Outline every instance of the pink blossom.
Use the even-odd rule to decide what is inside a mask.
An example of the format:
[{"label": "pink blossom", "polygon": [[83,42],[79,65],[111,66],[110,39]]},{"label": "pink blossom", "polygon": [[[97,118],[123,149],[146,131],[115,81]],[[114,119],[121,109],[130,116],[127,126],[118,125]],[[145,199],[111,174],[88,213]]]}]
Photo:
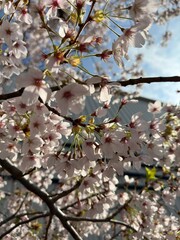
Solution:
[{"label": "pink blossom", "polygon": [[37,136],[30,136],[30,137],[25,139],[23,143],[22,149],[22,153],[25,154],[29,153],[27,152],[37,153],[41,150],[40,149],[44,143],[44,142],[40,137],[36,135]]},{"label": "pink blossom", "polygon": [[68,85],[59,90],[55,95],[55,98],[60,109],[62,114],[65,115],[66,115],[68,111],[70,111],[76,114],[80,113],[83,109],[85,104],[85,96],[89,94],[88,87],[76,83],[72,83]]},{"label": "pink blossom", "polygon": [[20,166],[20,168],[23,172],[29,169],[30,168],[36,167],[39,168],[41,167],[40,157],[36,155],[30,154],[28,154],[24,156],[23,157],[21,161],[19,168]]},{"label": "pink blossom", "polygon": [[20,40],[22,40],[23,35],[22,34],[21,29],[20,31],[20,26],[16,23],[10,23],[7,21],[3,21],[0,28],[0,38],[4,39],[5,42],[10,46],[12,45],[13,41]]},{"label": "pink blossom", "polygon": [[96,160],[100,157],[98,156],[100,155],[96,154],[95,149],[94,140],[92,139],[88,139],[84,141],[82,145],[82,148],[85,153],[86,157],[90,160],[93,161],[91,160]]},{"label": "pink blossom", "polygon": [[32,24],[32,17],[28,12],[27,8],[23,7],[24,8],[19,9],[20,15],[19,13],[18,20],[27,24]]},{"label": "pink blossom", "polygon": [[25,58],[27,55],[27,48],[25,46],[25,42],[21,40],[16,40],[18,41],[13,42],[12,46],[10,48],[10,53],[13,53],[15,57],[19,59],[20,58]]},{"label": "pink blossom", "polygon": [[43,79],[43,75],[41,71],[40,70],[31,68],[26,72],[22,73],[18,78],[16,82],[17,89],[18,88],[20,88],[25,87],[25,88],[22,95],[22,100],[25,104],[30,105],[31,105],[37,102],[39,97],[41,97],[42,101],[45,103],[49,98],[51,94],[51,91],[46,83]]},{"label": "pink blossom", "polygon": [[136,21],[142,20],[144,16],[150,15],[151,17],[152,13],[156,12],[158,7],[160,6],[157,1],[153,0],[135,0],[130,10],[130,16]]},{"label": "pink blossom", "polygon": [[156,101],[153,103],[149,103],[148,106],[148,112],[155,113],[159,113],[161,111],[162,107],[161,102],[160,101]]},{"label": "pink blossom", "polygon": [[34,135],[36,135],[40,133],[43,134],[45,131],[46,130],[45,119],[43,115],[40,116],[36,114],[33,114],[30,119],[29,127],[30,129],[31,136]]},{"label": "pink blossom", "polygon": [[122,58],[124,57],[125,58],[128,60],[128,51],[129,47],[133,47],[140,48],[145,44],[146,34],[147,36],[146,32],[149,27],[151,23],[150,18],[146,17],[144,17],[143,20],[135,24],[135,25],[128,29],[126,29],[123,31],[123,35],[120,36],[112,45],[112,50],[114,58],[117,63],[120,67],[123,67],[124,65]]}]

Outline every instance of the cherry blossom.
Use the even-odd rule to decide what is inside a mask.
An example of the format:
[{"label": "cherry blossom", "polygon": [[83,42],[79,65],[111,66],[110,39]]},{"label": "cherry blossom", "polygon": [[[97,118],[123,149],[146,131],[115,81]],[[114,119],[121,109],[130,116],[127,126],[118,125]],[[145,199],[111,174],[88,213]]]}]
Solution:
[{"label": "cherry blossom", "polygon": [[45,102],[49,99],[51,92],[46,83],[43,79],[43,75],[41,71],[37,69],[31,69],[27,72],[25,72],[20,75],[17,80],[16,84],[17,88],[25,87],[25,89],[22,96],[22,100],[25,104],[30,105],[31,105],[37,102],[38,98],[41,97],[42,101]]},{"label": "cherry blossom", "polygon": [[0,38],[4,39],[5,43],[9,45],[10,46],[12,45],[13,41],[17,40],[19,40],[17,39],[22,40],[22,34],[20,28],[20,26],[16,23],[10,23],[7,21],[3,21],[2,25],[1,23],[0,34]]},{"label": "cherry blossom", "polygon": [[149,1],[151,0],[144,0],[146,1],[140,0],[135,0],[131,8],[130,9],[130,16],[136,21],[140,21],[138,20],[143,19],[144,16],[151,15],[156,11],[157,11],[157,10],[159,6],[158,2],[153,0]]},{"label": "cherry blossom", "polygon": [[162,108],[161,103],[160,101],[156,101],[155,103],[149,103],[148,108],[148,112],[156,113],[160,112]]},{"label": "cherry blossom", "polygon": [[118,65],[121,67],[123,66],[122,58],[124,57],[125,58],[128,60],[128,51],[129,47],[134,47],[141,48],[145,43],[146,35],[147,33],[146,32],[149,27],[151,23],[151,22],[150,18],[146,17],[144,17],[143,21],[140,21],[130,28],[123,31],[123,35],[122,35],[113,43],[112,48],[114,58]]},{"label": "cherry blossom", "polygon": [[76,114],[80,113],[83,110],[85,102],[85,96],[90,94],[89,93],[88,89],[86,86],[80,85],[76,83],[72,83],[67,86],[64,87],[58,91],[55,95],[56,100],[59,108],[60,108],[62,114],[65,115],[66,115],[69,110],[74,113]]},{"label": "cherry blossom", "polygon": [[[177,201],[180,194],[180,165],[179,161],[180,149],[180,120],[179,107],[165,104],[158,101],[142,102],[147,108],[145,112],[137,112],[135,103],[143,99],[138,97],[141,83],[163,82],[164,77],[143,78],[140,66],[143,55],[138,55],[135,61],[128,56],[129,49],[145,47],[149,36],[149,30],[154,22],[161,24],[178,15],[178,2],[174,0],[169,3],[162,1],[160,7],[157,1],[143,0],[122,1],[84,0],[37,0],[28,1],[22,0],[14,1],[0,1],[1,18],[0,23],[0,184],[0,238],[5,239],[77,239],[91,239],[100,237],[104,239],[179,239],[178,210]],[[124,87],[136,84],[136,92],[128,93]],[[169,81],[179,81],[179,77],[164,78]],[[120,66],[120,72],[113,67],[114,61]],[[131,60],[127,66],[125,60]]]}]

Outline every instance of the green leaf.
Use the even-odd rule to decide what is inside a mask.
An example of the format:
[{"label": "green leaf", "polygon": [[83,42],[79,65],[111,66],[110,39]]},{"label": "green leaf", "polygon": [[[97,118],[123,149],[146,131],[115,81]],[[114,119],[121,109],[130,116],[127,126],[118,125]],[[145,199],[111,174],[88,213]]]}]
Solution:
[{"label": "green leaf", "polygon": [[158,179],[155,177],[156,173],[156,168],[154,167],[151,169],[146,167],[145,170],[146,168],[146,178],[147,182],[152,181]]}]

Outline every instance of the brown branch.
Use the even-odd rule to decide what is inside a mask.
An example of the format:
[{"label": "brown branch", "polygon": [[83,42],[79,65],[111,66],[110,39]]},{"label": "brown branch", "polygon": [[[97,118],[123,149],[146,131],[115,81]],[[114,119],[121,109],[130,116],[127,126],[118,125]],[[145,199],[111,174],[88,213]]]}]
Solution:
[{"label": "brown branch", "polygon": [[[124,81],[109,81],[108,83],[112,85],[119,85],[125,87],[131,85],[135,85],[143,83],[147,83],[148,84],[152,83],[175,82],[180,82],[180,76],[172,76],[170,77],[145,77],[147,78],[142,77],[135,79],[131,79]],[[13,92],[5,94],[0,95],[0,101],[2,100],[6,100],[14,98],[21,96],[24,90],[24,88],[21,88],[20,90]],[[57,91],[59,90],[59,86],[56,86],[49,88],[53,91],[51,92]]]},{"label": "brown branch", "polygon": [[0,159],[0,165],[6,170],[17,180],[28,190],[33,193],[41,199],[43,200],[43,201],[48,207],[52,215],[55,215],[61,222],[63,226],[71,235],[75,240],[83,240],[74,228],[68,221],[66,215],[59,209],[55,206],[53,201],[49,198],[48,194],[44,191],[43,191],[35,185],[30,181],[23,177],[23,173],[9,161]]},{"label": "brown branch", "polygon": [[4,225],[5,224],[15,218],[16,218],[18,213],[22,207],[24,203],[27,196],[27,193],[24,198],[20,204],[18,208],[15,213],[8,217],[2,221],[0,222],[0,226]]},{"label": "brown branch", "polygon": [[102,195],[106,192],[104,191],[101,192],[92,194],[84,198],[79,199],[81,200],[74,201],[74,202],[70,204],[65,206],[66,207],[61,208],[61,210],[66,210],[71,207],[72,207],[78,203],[80,201],[81,202],[86,201],[91,198],[101,195]]},{"label": "brown branch", "polygon": [[48,240],[48,233],[50,226],[51,225],[53,216],[51,215],[50,214],[49,218],[46,228],[44,240]]},{"label": "brown branch", "polygon": [[129,198],[130,199],[126,201],[124,205],[120,206],[117,210],[108,217],[106,218],[110,220],[112,219],[119,213],[131,202],[132,198],[133,197]]},{"label": "brown branch", "polygon": [[161,83],[164,82],[180,82],[180,77],[178,76],[173,76],[169,77],[141,77],[136,79],[132,79],[124,81],[115,81],[109,82],[113,84],[114,83],[116,84],[117,83],[124,87],[127,86],[131,85],[135,85],[143,83],[148,83],[146,84],[161,82]]},{"label": "brown branch", "polygon": [[106,218],[98,219],[78,217],[73,217],[67,216],[66,218],[70,221],[83,221],[100,223],[101,222],[108,222],[121,225],[126,227],[136,232],[136,230],[131,226],[124,222],[117,220],[113,219],[116,215],[128,205],[132,199],[132,196],[124,205],[119,207],[114,213],[107,217]]},{"label": "brown branch", "polygon": [[39,218],[41,218],[45,217],[49,215],[49,213],[44,213],[46,214],[41,214],[33,217],[27,220],[22,221],[14,225],[14,226],[10,228],[0,235],[0,239],[4,239],[2,238],[4,237],[11,232],[16,228],[19,226],[24,225],[22,224],[26,224],[35,220]]},{"label": "brown branch", "polygon": [[21,96],[24,90],[24,88],[21,88],[20,90],[5,94],[0,95],[0,100],[6,100],[14,98]]},{"label": "brown branch", "polygon": [[78,182],[71,188],[62,192],[62,193],[57,194],[56,196],[52,197],[53,202],[55,202],[61,198],[66,196],[78,188],[81,184],[82,180],[78,180],[80,181],[76,181]]},{"label": "brown branch", "polygon": [[108,222],[121,225],[126,227],[136,232],[136,231],[133,227],[126,223],[118,220],[112,220],[114,219],[109,220],[109,218],[99,219],[88,218],[78,217],[72,217],[68,216],[67,219],[70,221],[80,222],[81,221],[90,222],[97,223]]}]

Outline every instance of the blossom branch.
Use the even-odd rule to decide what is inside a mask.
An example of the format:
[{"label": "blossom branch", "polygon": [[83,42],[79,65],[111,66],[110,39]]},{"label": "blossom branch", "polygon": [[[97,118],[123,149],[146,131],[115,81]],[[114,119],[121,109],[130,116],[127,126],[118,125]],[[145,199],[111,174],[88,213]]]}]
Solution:
[{"label": "blossom branch", "polygon": [[66,196],[75,190],[79,187],[82,181],[83,180],[78,180],[80,181],[76,181],[78,182],[71,188],[67,190],[62,192],[63,193],[58,194],[52,198],[53,202],[55,202],[61,198]]},{"label": "blossom branch", "polygon": [[43,200],[43,202],[45,202],[49,209],[52,215],[55,215],[61,222],[63,226],[71,235],[75,240],[82,240],[82,239],[73,227],[69,223],[64,213],[55,206],[53,201],[49,198],[48,194],[40,189],[35,185],[23,177],[23,175],[22,171],[21,171],[7,160],[4,160],[0,159],[0,165],[5,169],[17,180],[27,189]]},{"label": "blossom branch", "polygon": [[[105,191],[103,191],[101,192],[92,194],[84,198],[82,198],[81,197],[80,202],[82,202],[86,201],[91,198],[98,196],[105,193]],[[61,210],[65,210],[69,208],[74,206],[75,205],[79,202],[79,200],[75,201],[74,202],[70,204],[65,206],[66,207],[61,208]]]},{"label": "blossom branch", "polygon": [[50,214],[49,218],[46,228],[45,234],[45,238],[43,239],[48,240],[48,233],[50,226],[51,225],[53,216],[51,215]]},{"label": "blossom branch", "polygon": [[135,79],[131,79],[124,81],[117,81],[113,82],[113,81],[110,83],[115,83],[115,84],[117,83],[124,87],[127,86],[131,85],[135,85],[143,83],[147,83],[147,84],[159,82],[180,82],[180,77],[178,76],[172,76],[170,77],[142,77]]},{"label": "blossom branch", "polygon": [[5,224],[10,221],[16,217],[17,217],[17,213],[19,212],[23,205],[27,196],[27,193],[24,198],[20,204],[18,208],[15,213],[8,217],[4,220],[0,222],[0,226],[4,225]]},{"label": "blossom branch", "polygon": [[14,226],[7,230],[3,233],[0,235],[0,239],[1,239],[11,232],[19,226],[26,224],[35,220],[39,218],[43,218],[48,216],[50,214],[48,213],[44,213],[46,214],[41,214],[28,219],[29,220],[25,220],[18,223],[14,225]]},{"label": "blossom branch", "polygon": [[[142,77],[134,79],[130,79],[125,81],[111,81],[107,82],[107,84],[118,85],[120,85],[124,87],[131,85],[135,85],[143,83],[151,84],[149,83],[168,82],[180,82],[180,76],[172,76],[170,77],[145,77],[147,78]],[[24,88],[21,88],[20,90],[5,94],[1,94],[0,96],[0,100],[6,100],[14,98],[21,96],[24,90]],[[52,92],[57,91],[59,90],[59,86],[55,86],[50,88]]]},{"label": "blossom branch", "polygon": [[72,44],[74,44],[78,38],[81,33],[88,23],[89,22],[92,20],[90,15],[91,15],[92,12],[95,4],[96,2],[96,0],[93,0],[91,6],[90,10],[89,11],[88,15],[84,23],[80,25],[80,27],[78,32],[75,38],[71,43]]},{"label": "blossom branch", "polygon": [[85,218],[77,217],[71,217],[67,216],[66,219],[68,219],[70,221],[80,221],[97,222],[108,222],[121,225],[131,229],[132,230],[136,232],[136,230],[134,228],[127,224],[121,221],[113,219],[121,210],[129,204],[132,199],[132,196],[124,205],[119,207],[114,213],[107,217],[102,219]]},{"label": "blossom branch", "polygon": [[110,219],[108,218],[110,217],[102,219],[85,218],[81,217],[83,218],[79,217],[72,217],[68,216],[67,219],[70,221],[78,221],[76,222],[81,221],[92,222],[97,223],[108,222],[121,225],[126,227],[136,232],[136,231],[133,227],[128,224],[127,224],[124,222],[116,220]]}]

